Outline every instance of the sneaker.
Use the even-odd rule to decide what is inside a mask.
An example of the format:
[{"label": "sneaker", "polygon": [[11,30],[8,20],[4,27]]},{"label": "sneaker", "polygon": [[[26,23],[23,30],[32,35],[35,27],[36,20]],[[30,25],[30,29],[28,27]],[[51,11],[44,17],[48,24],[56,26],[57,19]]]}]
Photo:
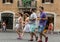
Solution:
[{"label": "sneaker", "polygon": [[31,41],[33,41],[33,39],[28,40]]},{"label": "sneaker", "polygon": [[19,39],[21,40],[23,38],[18,37],[20,38],[16,38]]},{"label": "sneaker", "polygon": [[16,39],[22,39],[22,37],[20,36]]},{"label": "sneaker", "polygon": [[38,37],[36,37],[36,42],[38,39]]},{"label": "sneaker", "polygon": [[48,42],[48,37],[46,37],[45,40],[45,42]]},{"label": "sneaker", "polygon": [[42,40],[37,41],[40,42],[42,42]]}]

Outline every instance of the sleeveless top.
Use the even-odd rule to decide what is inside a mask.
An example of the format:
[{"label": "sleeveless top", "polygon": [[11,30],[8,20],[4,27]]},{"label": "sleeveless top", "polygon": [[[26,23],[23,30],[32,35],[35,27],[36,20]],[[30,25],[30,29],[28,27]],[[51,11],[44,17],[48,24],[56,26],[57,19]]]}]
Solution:
[{"label": "sleeveless top", "polygon": [[29,18],[28,16],[25,20],[25,24],[29,24]]},{"label": "sleeveless top", "polygon": [[19,24],[23,22],[23,21],[22,17],[21,16],[17,19],[18,23]]}]

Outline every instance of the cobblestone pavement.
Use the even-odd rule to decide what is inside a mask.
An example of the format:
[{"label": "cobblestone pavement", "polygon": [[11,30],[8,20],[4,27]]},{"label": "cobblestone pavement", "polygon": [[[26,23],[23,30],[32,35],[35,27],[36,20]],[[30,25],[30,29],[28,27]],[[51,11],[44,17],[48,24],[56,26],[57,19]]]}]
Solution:
[{"label": "cobblestone pavement", "polygon": [[[22,40],[18,40],[17,37],[18,37],[16,33],[14,32],[0,32],[0,42],[31,42],[29,41],[28,41],[30,37],[29,33],[25,33],[25,34]],[[54,34],[55,35],[50,34],[52,35],[48,34],[47,35],[49,38],[48,42],[60,42],[60,35]],[[43,38],[43,42],[44,42],[44,36]],[[38,42],[34,40],[33,42]]]}]

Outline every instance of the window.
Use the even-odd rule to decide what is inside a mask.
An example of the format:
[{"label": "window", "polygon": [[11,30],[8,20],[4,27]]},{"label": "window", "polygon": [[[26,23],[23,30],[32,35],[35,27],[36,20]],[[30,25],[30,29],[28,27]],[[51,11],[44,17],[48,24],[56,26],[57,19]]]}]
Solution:
[{"label": "window", "polygon": [[36,5],[36,0],[22,0],[23,6],[26,7],[35,7]]},{"label": "window", "polygon": [[23,6],[28,7],[26,6],[31,6],[31,0],[22,0]]},{"label": "window", "polygon": [[13,3],[13,0],[3,0],[3,3]]},{"label": "window", "polygon": [[53,3],[54,0],[42,0],[42,3]]}]

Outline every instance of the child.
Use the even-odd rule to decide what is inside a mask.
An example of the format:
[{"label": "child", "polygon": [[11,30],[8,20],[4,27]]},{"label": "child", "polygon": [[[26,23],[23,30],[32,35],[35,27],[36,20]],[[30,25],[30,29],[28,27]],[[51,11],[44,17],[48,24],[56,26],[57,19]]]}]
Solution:
[{"label": "child", "polygon": [[5,20],[2,24],[2,31],[6,32],[4,31],[6,31],[6,25]]},{"label": "child", "polygon": [[19,37],[18,38],[18,39],[22,39],[23,28],[23,24],[22,13],[17,14],[19,15],[18,22],[18,24],[16,24],[16,31]]},{"label": "child", "polygon": [[53,22],[52,24],[51,19],[48,27],[48,32],[51,33],[52,33],[53,27]]}]

